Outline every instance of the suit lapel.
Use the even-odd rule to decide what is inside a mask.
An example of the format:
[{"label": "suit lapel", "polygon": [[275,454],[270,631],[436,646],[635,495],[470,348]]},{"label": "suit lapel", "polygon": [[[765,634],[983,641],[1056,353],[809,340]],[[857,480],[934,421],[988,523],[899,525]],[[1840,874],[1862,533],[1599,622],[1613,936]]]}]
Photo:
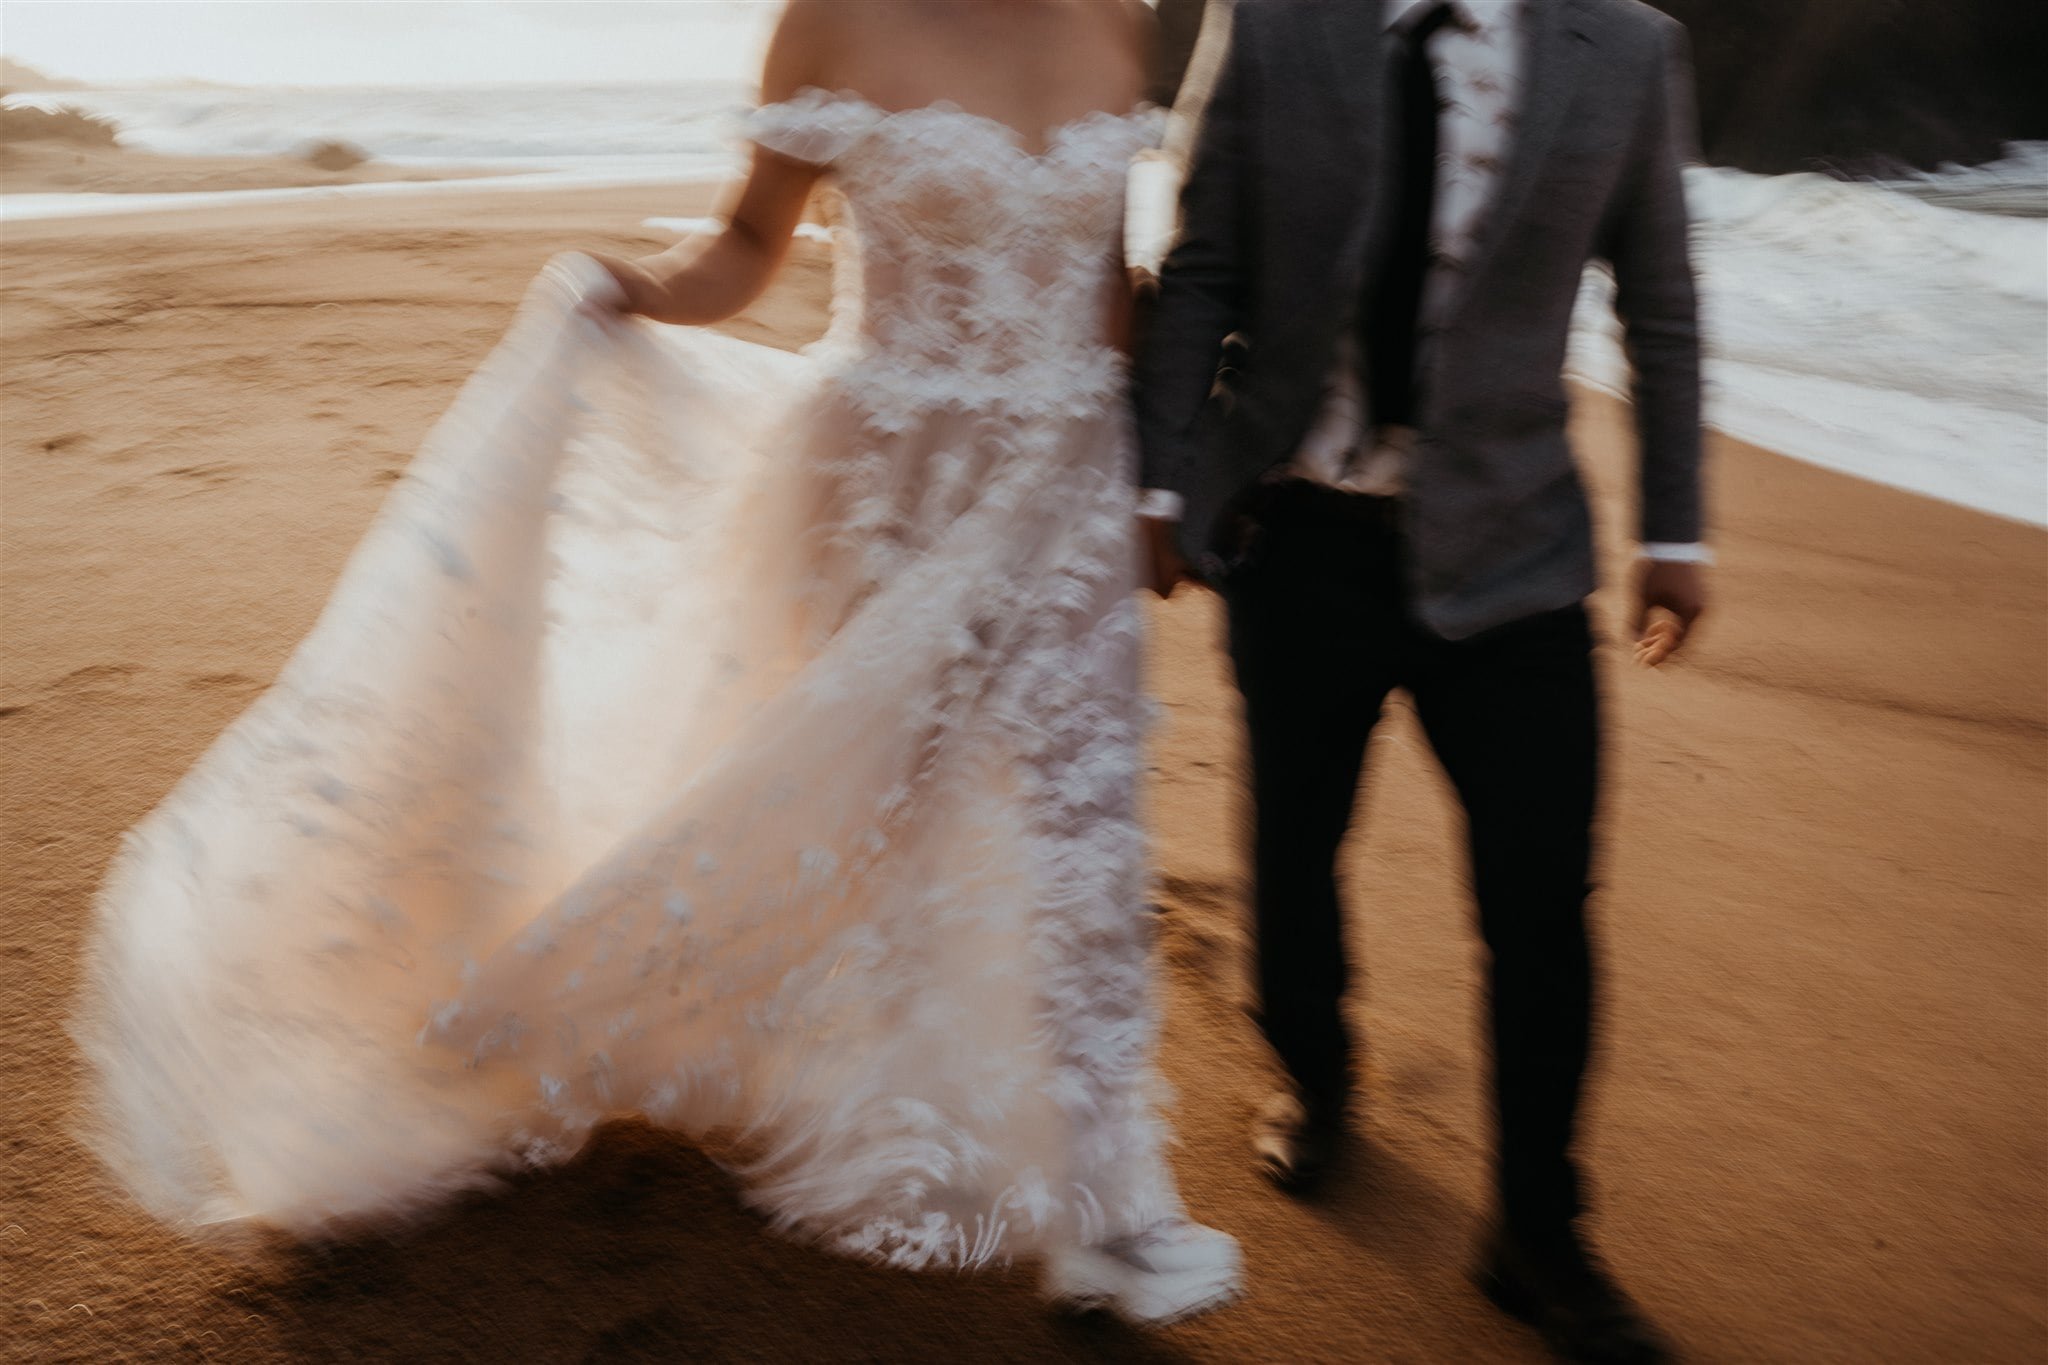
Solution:
[{"label": "suit lapel", "polygon": [[1329,70],[1330,87],[1338,93],[1344,109],[1346,135],[1363,157],[1373,157],[1377,150],[1376,140],[1385,123],[1382,96],[1386,89],[1385,68],[1387,53],[1384,38],[1385,7],[1392,0],[1330,0],[1321,7],[1325,32],[1318,49]]},{"label": "suit lapel", "polygon": [[1393,124],[1390,45],[1385,32],[1386,11],[1394,0],[1329,0],[1321,7],[1322,29],[1302,34],[1317,49],[1327,84],[1338,95],[1332,113],[1341,123],[1341,142],[1347,164],[1324,189],[1345,227],[1339,255],[1346,271],[1344,293],[1346,315],[1356,300],[1357,273],[1373,256],[1387,216],[1389,197],[1380,191],[1379,181],[1387,161],[1386,137]]},{"label": "suit lapel", "polygon": [[1469,282],[1484,274],[1510,225],[1521,212],[1565,123],[1588,64],[1593,41],[1577,0],[1530,0],[1528,44],[1520,114],[1503,177],[1491,204],[1484,207],[1484,221],[1464,278]]}]

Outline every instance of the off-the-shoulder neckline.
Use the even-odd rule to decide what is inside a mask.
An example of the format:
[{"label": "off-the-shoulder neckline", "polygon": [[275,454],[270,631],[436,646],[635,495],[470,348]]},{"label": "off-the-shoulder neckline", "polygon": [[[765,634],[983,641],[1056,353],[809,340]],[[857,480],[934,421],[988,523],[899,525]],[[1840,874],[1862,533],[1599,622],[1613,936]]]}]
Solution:
[{"label": "off-the-shoulder neckline", "polygon": [[904,108],[888,108],[851,89],[828,90],[817,86],[803,86],[784,99],[757,105],[757,112],[812,107],[836,103],[850,105],[873,117],[878,122],[928,115],[955,117],[977,123],[1005,136],[1016,152],[1036,161],[1053,155],[1068,137],[1085,128],[1102,124],[1118,124],[1161,115],[1161,107],[1151,101],[1141,101],[1125,111],[1097,109],[1045,128],[1040,149],[1034,150],[1027,145],[1027,134],[1013,124],[990,115],[968,110],[951,100],[943,99]]}]

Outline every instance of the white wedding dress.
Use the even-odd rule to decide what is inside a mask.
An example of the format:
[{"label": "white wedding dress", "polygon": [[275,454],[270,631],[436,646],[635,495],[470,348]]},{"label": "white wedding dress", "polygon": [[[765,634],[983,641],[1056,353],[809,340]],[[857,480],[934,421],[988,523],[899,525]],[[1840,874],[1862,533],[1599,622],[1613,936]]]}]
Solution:
[{"label": "white wedding dress", "polygon": [[106,886],[78,1034],[95,1072],[100,1148],[148,1208],[184,1225],[251,1219],[309,1236],[419,1210],[512,1166],[561,1161],[607,1116],[634,1113],[741,1153],[749,1195],[786,1231],[903,1266],[963,1266],[1135,1237],[1180,1215],[1156,1111],[1144,848],[1134,806],[1142,721],[1132,455],[1121,358],[1104,342],[1129,159],[1156,133],[1154,112],[1081,118],[1033,155],[1006,126],[946,105],[889,114],[856,96],[812,93],[755,111],[748,135],[781,154],[828,166],[847,203],[831,333],[803,356],[614,316],[594,305],[610,277],[583,256],[551,262],[355,553],[322,617],[276,681],[129,838]]}]

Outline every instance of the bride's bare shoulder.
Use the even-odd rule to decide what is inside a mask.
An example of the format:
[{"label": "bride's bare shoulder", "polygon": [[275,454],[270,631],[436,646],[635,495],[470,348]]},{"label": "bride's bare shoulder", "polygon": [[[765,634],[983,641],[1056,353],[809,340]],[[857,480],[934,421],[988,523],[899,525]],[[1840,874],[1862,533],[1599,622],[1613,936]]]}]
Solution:
[{"label": "bride's bare shoulder", "polygon": [[846,5],[843,0],[786,0],[768,47],[761,82],[761,98],[764,104],[783,100],[808,87],[832,88],[831,58],[844,47],[849,25],[857,22],[864,5]]},{"label": "bride's bare shoulder", "polygon": [[781,100],[807,87],[838,89],[848,85],[848,72],[859,73],[873,54],[897,48],[927,15],[919,0],[864,0],[857,5],[844,0],[787,0],[769,46],[761,91],[763,101]]}]

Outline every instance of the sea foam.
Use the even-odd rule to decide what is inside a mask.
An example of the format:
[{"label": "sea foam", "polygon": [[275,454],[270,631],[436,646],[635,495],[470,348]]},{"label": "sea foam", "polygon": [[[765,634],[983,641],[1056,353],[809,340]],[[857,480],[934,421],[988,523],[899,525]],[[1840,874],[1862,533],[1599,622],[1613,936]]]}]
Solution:
[{"label": "sea foam", "polygon": [[[1687,179],[1704,336],[1707,421],[1732,436],[1823,466],[2036,525],[2048,525],[2048,220],[1966,210],[1884,186],[1803,175],[1764,177],[1697,167]],[[1611,307],[1612,280],[1598,269],[1588,272],[1575,317],[1570,369],[1587,383],[1625,393],[1628,373]],[[2007,201],[2019,191],[2007,178],[1992,188]]]}]

